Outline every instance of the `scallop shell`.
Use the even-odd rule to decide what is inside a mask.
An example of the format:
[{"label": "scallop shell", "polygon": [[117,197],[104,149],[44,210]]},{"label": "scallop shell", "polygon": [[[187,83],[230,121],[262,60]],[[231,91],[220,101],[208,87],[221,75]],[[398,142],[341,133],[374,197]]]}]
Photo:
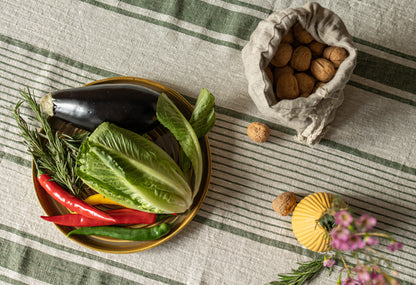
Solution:
[{"label": "scallop shell", "polygon": [[329,238],[325,230],[318,222],[325,210],[331,207],[332,195],[325,192],[319,192],[307,196],[298,203],[293,213],[292,220],[292,228],[295,236],[299,242],[307,248],[313,251],[320,252],[327,251],[329,244]]}]

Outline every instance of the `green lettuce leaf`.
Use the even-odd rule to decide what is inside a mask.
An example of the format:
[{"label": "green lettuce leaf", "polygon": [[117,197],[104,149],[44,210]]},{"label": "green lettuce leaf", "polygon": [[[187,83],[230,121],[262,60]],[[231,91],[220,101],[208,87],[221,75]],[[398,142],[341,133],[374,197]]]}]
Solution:
[{"label": "green lettuce leaf", "polygon": [[[207,89],[203,88],[200,93],[194,108],[193,112],[189,121],[196,134],[199,139],[208,133],[212,129],[215,124],[216,119],[215,110],[215,98]],[[185,154],[181,148],[180,158],[182,169],[189,182],[190,178],[191,161]]]},{"label": "green lettuce leaf", "polygon": [[93,132],[83,144],[78,154],[77,161],[77,174],[88,186],[105,196],[128,207],[155,213],[181,213],[188,209],[192,203],[192,191],[181,169],[167,153],[153,142],[135,133],[108,123],[103,123]]},{"label": "green lettuce leaf", "polygon": [[198,96],[196,104],[191,117],[189,121],[197,136],[199,138],[203,137],[206,134],[212,129],[215,123],[216,119],[214,105],[215,107],[214,101],[214,97],[207,89],[203,88]]},{"label": "green lettuce leaf", "polygon": [[190,160],[191,160],[194,172],[194,179],[193,198],[199,190],[199,188],[202,178],[202,174],[203,162],[201,150],[197,135],[191,125],[180,111],[168,97],[166,94],[162,93],[158,99],[156,110],[156,115],[159,122],[171,132],[179,143],[183,151]]}]

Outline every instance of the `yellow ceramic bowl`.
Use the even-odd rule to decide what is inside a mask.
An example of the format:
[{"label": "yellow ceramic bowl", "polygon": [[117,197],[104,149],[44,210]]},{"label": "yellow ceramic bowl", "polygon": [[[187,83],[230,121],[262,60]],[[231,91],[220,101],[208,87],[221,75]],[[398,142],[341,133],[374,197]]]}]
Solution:
[{"label": "yellow ceramic bowl", "polygon": [[319,252],[323,252],[327,250],[329,246],[329,237],[325,230],[318,222],[325,210],[331,207],[332,195],[324,192],[316,193],[307,196],[299,202],[294,211],[292,217],[292,229],[298,241],[307,248],[313,251]]},{"label": "yellow ceramic bowl", "polygon": [[[149,241],[128,241],[96,236],[73,235],[68,238],[88,248],[99,251],[113,253],[130,253],[142,251],[155,247],[167,241],[178,233],[193,219],[201,205],[207,193],[210,181],[211,171],[211,156],[209,144],[207,136],[200,139],[201,148],[203,159],[203,177],[198,194],[195,197],[192,205],[187,212],[178,215],[173,224],[171,232],[167,235],[157,240]],[[164,92],[175,104],[188,119],[191,115],[193,108],[185,98],[175,91],[154,81],[133,77],[113,77],[89,83],[85,85],[127,83],[140,85],[154,90],[160,93]],[[33,180],[36,193],[40,203],[47,215],[52,216],[66,214],[70,213],[67,209],[51,198],[39,184],[36,178],[36,170],[33,168]],[[172,135],[163,126],[159,126],[147,134],[158,144],[163,148],[178,162],[179,145]],[[71,125],[55,118],[51,118],[50,122],[54,128],[69,134],[79,131]],[[65,235],[75,228],[66,226],[56,225],[61,232]],[[94,192],[89,189],[82,193],[80,198],[85,198]]]}]

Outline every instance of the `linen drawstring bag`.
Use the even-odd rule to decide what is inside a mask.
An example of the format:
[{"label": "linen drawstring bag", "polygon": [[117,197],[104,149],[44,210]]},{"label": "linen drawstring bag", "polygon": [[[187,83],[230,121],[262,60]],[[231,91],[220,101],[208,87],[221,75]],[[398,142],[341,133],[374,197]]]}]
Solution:
[{"label": "linen drawstring bag", "polygon": [[[245,73],[248,83],[248,93],[259,111],[274,121],[295,129],[297,133],[297,139],[301,142],[310,145],[318,143],[333,120],[337,109],[342,103],[344,99],[343,90],[351,75],[356,64],[357,53],[347,29],[340,17],[330,10],[323,7],[313,2],[298,8],[292,8],[276,11],[260,22],[250,37],[249,41],[242,51],[242,57]],[[343,61],[330,81],[306,98],[302,97],[291,99],[278,100],[274,93],[272,83],[266,73],[265,69],[273,58],[282,39],[292,26],[298,22],[312,35],[315,40],[330,46],[342,47],[347,51],[348,57]]]}]

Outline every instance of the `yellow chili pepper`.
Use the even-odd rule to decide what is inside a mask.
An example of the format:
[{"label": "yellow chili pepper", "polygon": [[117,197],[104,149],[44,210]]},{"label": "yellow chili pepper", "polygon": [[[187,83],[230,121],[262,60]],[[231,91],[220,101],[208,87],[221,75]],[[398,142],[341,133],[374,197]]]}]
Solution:
[{"label": "yellow chili pepper", "polygon": [[124,206],[120,204],[98,193],[90,196],[83,201],[87,203],[87,204],[92,205],[104,204],[115,205]]}]

